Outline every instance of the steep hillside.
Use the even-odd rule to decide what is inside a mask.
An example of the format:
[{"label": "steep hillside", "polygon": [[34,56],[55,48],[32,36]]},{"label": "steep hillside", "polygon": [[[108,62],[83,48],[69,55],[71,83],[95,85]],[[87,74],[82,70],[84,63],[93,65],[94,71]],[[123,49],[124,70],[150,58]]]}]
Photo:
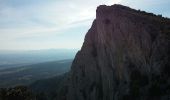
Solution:
[{"label": "steep hillside", "polygon": [[170,90],[170,47],[170,20],[166,18],[161,17],[161,15],[157,16],[153,14],[135,10],[121,5],[117,5],[109,6],[102,5],[97,8],[97,14],[92,26],[86,35],[84,43],[81,49],[77,54],[73,62],[71,69],[71,75],[69,81],[69,86],[67,96],[67,100],[169,100]]}]

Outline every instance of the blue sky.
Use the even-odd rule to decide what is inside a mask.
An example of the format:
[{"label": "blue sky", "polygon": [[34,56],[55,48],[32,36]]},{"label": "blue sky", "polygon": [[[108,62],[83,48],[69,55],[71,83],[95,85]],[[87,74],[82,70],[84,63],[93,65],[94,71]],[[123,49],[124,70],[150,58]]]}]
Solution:
[{"label": "blue sky", "polygon": [[82,0],[0,0],[0,50],[27,50],[52,49],[59,48],[74,49],[81,48],[86,33],[91,26],[92,21],[95,19],[95,11],[97,6],[102,4],[111,5],[117,3],[129,6],[138,9],[144,10],[158,14],[162,14],[163,16],[170,17],[170,0],[88,0],[90,1]]}]

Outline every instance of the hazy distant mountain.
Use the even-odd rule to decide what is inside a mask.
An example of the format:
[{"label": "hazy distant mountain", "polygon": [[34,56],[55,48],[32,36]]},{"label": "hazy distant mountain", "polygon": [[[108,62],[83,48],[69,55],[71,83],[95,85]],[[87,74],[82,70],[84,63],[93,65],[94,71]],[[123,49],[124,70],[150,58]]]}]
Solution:
[{"label": "hazy distant mountain", "polygon": [[9,87],[19,85],[29,85],[31,83],[36,81],[37,80],[50,78],[55,76],[60,75],[69,71],[72,63],[72,59],[68,59],[70,60],[64,60],[48,62],[41,63],[30,65],[23,66],[11,68],[0,70],[0,87]]},{"label": "hazy distant mountain", "polygon": [[24,51],[0,51],[0,70],[4,68],[15,67],[26,65],[37,63],[43,62],[54,61],[66,59],[72,59],[74,58],[76,53],[79,50],[73,49],[49,49],[47,50],[40,50]]}]

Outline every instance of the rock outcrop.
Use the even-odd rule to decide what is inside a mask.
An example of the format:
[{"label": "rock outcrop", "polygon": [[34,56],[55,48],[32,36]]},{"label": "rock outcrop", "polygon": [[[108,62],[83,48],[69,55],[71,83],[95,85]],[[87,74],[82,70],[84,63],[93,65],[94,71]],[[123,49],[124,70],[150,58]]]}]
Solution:
[{"label": "rock outcrop", "polygon": [[132,9],[121,5],[117,5],[109,6],[102,5],[97,8],[96,14],[96,18],[93,23],[91,27],[86,35],[83,45],[81,49],[77,54],[72,65],[70,74],[68,90],[67,96],[67,100],[169,100],[170,98],[170,37],[170,20],[166,18],[142,11]]}]

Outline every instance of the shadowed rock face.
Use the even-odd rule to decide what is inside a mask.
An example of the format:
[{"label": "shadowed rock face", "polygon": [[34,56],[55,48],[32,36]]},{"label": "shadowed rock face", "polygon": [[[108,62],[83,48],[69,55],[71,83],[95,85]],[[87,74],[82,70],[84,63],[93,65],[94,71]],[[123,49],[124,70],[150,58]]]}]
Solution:
[{"label": "shadowed rock face", "polygon": [[170,48],[169,50],[170,42],[170,20],[165,18],[148,13],[143,12],[134,10],[130,8],[119,5],[108,6],[102,5],[97,8],[96,18],[93,23],[91,27],[86,35],[85,40],[81,49],[77,54],[72,65],[69,81],[68,91],[67,96],[67,100],[162,100],[169,100],[170,90]]}]

